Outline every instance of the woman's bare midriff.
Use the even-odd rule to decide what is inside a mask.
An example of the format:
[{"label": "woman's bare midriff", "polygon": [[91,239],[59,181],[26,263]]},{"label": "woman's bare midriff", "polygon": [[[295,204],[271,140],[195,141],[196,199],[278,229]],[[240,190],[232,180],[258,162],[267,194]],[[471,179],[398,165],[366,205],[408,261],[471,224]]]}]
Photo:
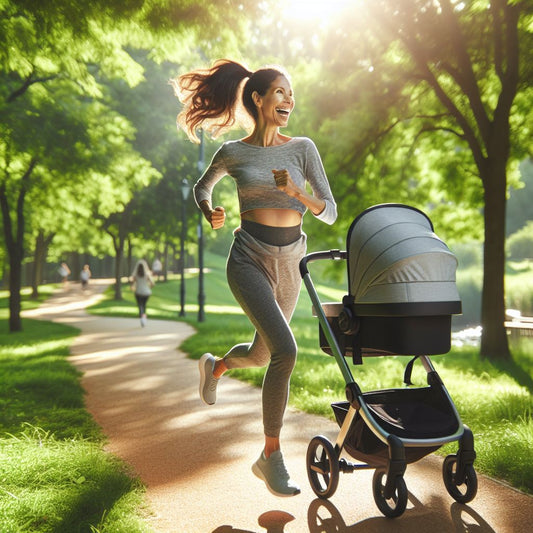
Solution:
[{"label": "woman's bare midriff", "polygon": [[274,209],[262,208],[260,209],[254,209],[241,213],[241,219],[246,220],[264,225],[276,227],[293,227],[301,224],[302,215],[299,212],[292,209]]}]

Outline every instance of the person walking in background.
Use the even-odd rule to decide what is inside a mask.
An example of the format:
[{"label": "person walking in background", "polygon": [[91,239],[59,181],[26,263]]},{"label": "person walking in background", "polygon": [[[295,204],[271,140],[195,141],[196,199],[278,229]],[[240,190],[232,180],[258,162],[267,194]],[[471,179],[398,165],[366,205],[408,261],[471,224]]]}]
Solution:
[{"label": "person walking in background", "polygon": [[152,265],[152,272],[155,277],[156,275],[159,282],[160,278],[160,277],[163,273],[163,269],[162,264],[159,258],[156,257],[153,262]]},{"label": "person walking in background", "polygon": [[68,282],[68,277],[71,273],[71,271],[66,262],[62,262],[59,268],[58,267],[58,272],[61,277],[61,279],[63,286],[66,286]]},{"label": "person walking in background", "polygon": [[82,290],[86,290],[88,286],[89,281],[91,277],[91,273],[90,268],[88,264],[85,264],[81,272],[80,273],[80,278]]},{"label": "person walking in background", "polygon": [[138,308],[141,326],[145,328],[147,321],[146,307],[148,300],[152,293],[152,289],[154,282],[147,263],[143,258],[137,262],[131,277],[131,287],[134,292]]},{"label": "person walking in background", "polygon": [[[192,141],[198,142],[196,132],[200,127],[215,136],[239,124],[248,127],[249,135],[243,139],[225,142],[215,154],[208,168],[194,187],[195,201],[214,231],[224,226],[226,216],[224,206],[212,206],[212,192],[215,185],[228,174],[235,181],[240,208],[241,224],[234,232],[234,239],[227,262],[227,279],[232,292],[256,329],[253,342],[235,345],[221,358],[206,352],[199,361],[201,400],[210,405],[215,403],[218,380],[229,369],[267,366],[262,389],[264,447],[259,458],[252,466],[253,473],[265,482],[271,492],[279,496],[293,496],[301,491],[287,471],[281,450],[280,435],[289,392],[289,381],[297,358],[297,345],[289,324],[300,292],[301,282],[299,263],[306,251],[306,236],[302,231],[302,218],[307,210],[324,223],[331,224],[336,220],[337,210],[318,150],[309,138],[284,136],[279,129],[287,126],[295,102],[289,75],[280,67],[268,67],[252,72],[240,63],[228,60],[219,60],[210,68],[184,74],[171,82],[184,108],[178,116],[178,125],[184,129]],[[306,184],[310,186],[312,193],[307,191]]]}]

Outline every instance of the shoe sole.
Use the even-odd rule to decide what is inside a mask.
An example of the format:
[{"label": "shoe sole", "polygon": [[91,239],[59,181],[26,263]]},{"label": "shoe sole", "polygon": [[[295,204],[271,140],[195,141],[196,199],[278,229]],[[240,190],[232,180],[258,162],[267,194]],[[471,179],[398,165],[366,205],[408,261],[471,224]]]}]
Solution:
[{"label": "shoe sole", "polygon": [[204,398],[203,393],[203,389],[205,385],[206,379],[205,362],[213,355],[206,353],[200,358],[199,363],[200,379],[199,394],[202,401],[207,405],[214,405],[215,402],[209,404]]},{"label": "shoe sole", "polygon": [[292,497],[301,493],[300,489],[296,489],[295,492],[289,494],[285,493],[281,493],[276,491],[271,487],[262,471],[258,465],[255,462],[252,466],[252,470],[253,474],[264,482],[268,490],[274,495],[280,497]]}]

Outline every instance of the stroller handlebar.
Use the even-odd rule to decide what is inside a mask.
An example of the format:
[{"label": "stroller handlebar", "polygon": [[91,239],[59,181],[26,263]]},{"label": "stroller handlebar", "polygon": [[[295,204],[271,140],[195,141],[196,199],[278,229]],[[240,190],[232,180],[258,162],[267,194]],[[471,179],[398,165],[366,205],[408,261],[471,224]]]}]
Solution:
[{"label": "stroller handlebar", "polygon": [[299,264],[300,274],[303,279],[309,272],[307,266],[308,263],[314,261],[327,259],[332,260],[343,260],[347,258],[347,252],[336,249],[331,249],[333,250],[325,251],[311,252],[302,258]]}]

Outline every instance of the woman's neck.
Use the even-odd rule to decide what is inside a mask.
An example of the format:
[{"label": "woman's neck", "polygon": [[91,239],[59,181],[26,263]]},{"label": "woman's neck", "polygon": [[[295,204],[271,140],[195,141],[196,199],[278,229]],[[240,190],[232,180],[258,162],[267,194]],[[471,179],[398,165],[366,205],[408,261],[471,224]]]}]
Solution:
[{"label": "woman's neck", "polygon": [[284,144],[290,140],[290,137],[281,134],[278,128],[272,129],[263,129],[256,127],[252,133],[247,137],[241,140],[248,144],[265,147],[270,146],[275,146]]}]

